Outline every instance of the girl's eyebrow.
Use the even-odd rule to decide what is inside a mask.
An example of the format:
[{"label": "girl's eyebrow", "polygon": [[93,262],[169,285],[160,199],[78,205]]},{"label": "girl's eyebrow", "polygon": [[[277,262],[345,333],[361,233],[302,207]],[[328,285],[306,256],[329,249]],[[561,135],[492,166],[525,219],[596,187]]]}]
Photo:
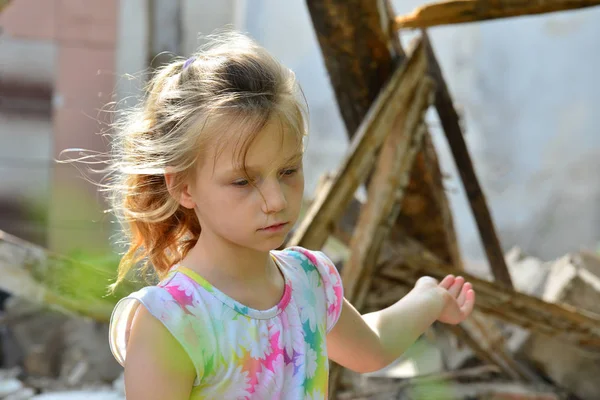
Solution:
[{"label": "girl's eyebrow", "polygon": [[[287,165],[298,162],[303,158],[303,154],[302,152],[300,153],[296,153],[287,159],[283,162],[283,165]],[[234,174],[242,172],[244,172],[244,168],[234,168],[227,171],[226,174]],[[245,170],[248,172],[255,172],[261,169],[253,166],[246,166]]]}]

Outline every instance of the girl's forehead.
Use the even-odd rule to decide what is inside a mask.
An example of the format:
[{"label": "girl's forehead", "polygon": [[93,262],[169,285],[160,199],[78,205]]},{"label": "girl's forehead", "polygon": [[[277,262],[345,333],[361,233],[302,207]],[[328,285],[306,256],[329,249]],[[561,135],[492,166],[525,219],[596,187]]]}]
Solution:
[{"label": "girl's forehead", "polygon": [[224,173],[242,170],[251,171],[265,171],[288,163],[301,161],[303,153],[302,138],[290,128],[283,125],[276,120],[271,120],[258,132],[250,137],[236,132],[223,132],[220,145],[216,146],[213,155],[214,173]]}]

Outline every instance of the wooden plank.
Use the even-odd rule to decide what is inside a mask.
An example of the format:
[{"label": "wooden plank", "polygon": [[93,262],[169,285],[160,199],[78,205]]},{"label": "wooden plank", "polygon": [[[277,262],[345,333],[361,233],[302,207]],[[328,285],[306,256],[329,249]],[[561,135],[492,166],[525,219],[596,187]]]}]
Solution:
[{"label": "wooden plank", "polygon": [[367,203],[362,207],[357,225],[350,243],[351,254],[342,271],[342,278],[346,296],[358,309],[362,308],[364,293],[369,287],[368,282],[377,262],[381,245],[387,236],[397,217],[412,166],[425,132],[424,114],[433,100],[433,81],[425,76],[416,91],[415,95],[408,99],[410,101],[403,105],[396,121],[397,125],[388,136],[380,152],[376,169],[369,187]]},{"label": "wooden plank", "polygon": [[596,6],[600,5],[600,0],[472,0],[453,0],[428,4],[415,9],[410,15],[402,15],[395,18],[396,29],[407,28],[425,28],[434,26],[491,20],[501,18],[523,16],[578,9]]},{"label": "wooden plank", "polygon": [[318,249],[322,247],[330,233],[331,229],[353,197],[359,185],[364,181],[369,170],[374,161],[376,153],[389,133],[402,106],[412,94],[426,72],[426,60],[423,47],[419,42],[410,58],[395,73],[374,104],[351,144],[348,157],[345,159],[332,182],[321,192],[311,205],[306,215],[286,245],[297,245],[309,248]]},{"label": "wooden plank", "polygon": [[475,218],[478,229],[493,275],[497,282],[512,289],[513,285],[504,256],[485,197],[479,183],[465,142],[458,115],[454,107],[451,96],[427,34],[423,32],[423,38],[426,48],[431,77],[436,81],[436,89],[435,106],[459,173],[470,205]]}]

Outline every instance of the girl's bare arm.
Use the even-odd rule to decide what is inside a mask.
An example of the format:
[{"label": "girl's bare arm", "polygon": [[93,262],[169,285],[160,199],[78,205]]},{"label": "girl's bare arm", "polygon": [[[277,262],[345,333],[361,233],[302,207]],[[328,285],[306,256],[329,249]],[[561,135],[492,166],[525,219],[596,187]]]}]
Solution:
[{"label": "girl's bare arm", "polygon": [[362,315],[345,299],[340,318],[327,337],[327,346],[329,358],[349,369],[362,373],[377,371],[390,364],[404,353],[435,320],[451,324],[458,324],[468,317],[473,308],[475,295],[469,283],[465,283],[463,278],[455,278],[449,275],[440,283],[429,277],[421,278],[407,295],[391,306],[379,311]]},{"label": "girl's bare arm", "polygon": [[131,335],[127,347],[127,354],[125,364],[125,384],[126,396],[128,400],[188,400],[196,374],[193,364],[184,350],[163,324],[149,313],[146,308],[141,306],[132,324]]}]

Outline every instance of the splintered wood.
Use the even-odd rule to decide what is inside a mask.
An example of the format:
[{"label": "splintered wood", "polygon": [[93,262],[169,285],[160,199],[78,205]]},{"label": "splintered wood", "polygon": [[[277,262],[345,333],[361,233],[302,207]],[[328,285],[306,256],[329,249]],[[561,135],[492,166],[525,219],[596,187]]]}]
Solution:
[{"label": "splintered wood", "polygon": [[489,20],[501,18],[540,14],[561,11],[591,7],[600,5],[600,0],[539,0],[535,1],[529,0],[455,0],[450,1],[431,3],[418,8],[412,14],[395,17],[395,23],[396,29],[407,28],[423,28],[441,25],[455,24]]}]

